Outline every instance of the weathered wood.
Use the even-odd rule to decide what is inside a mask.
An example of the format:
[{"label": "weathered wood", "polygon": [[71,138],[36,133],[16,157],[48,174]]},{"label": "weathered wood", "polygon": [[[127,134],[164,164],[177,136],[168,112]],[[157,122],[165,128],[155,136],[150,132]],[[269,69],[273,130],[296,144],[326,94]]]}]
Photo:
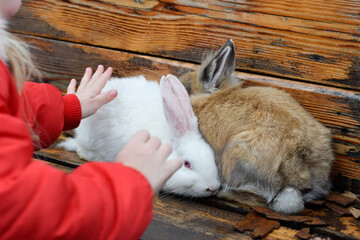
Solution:
[{"label": "weathered wood", "polygon": [[310,228],[304,228],[302,229],[295,235],[301,239],[309,239],[311,236],[310,232]]},{"label": "weathered wood", "polygon": [[340,216],[351,215],[350,208],[346,208],[336,204],[332,203],[326,203],[326,206],[332,211]]},{"label": "weathered wood", "polygon": [[254,238],[262,238],[266,236],[275,229],[277,229],[280,227],[280,223],[278,221],[274,220],[270,220],[266,218],[264,218],[256,214],[257,213],[252,213],[247,214],[244,220],[240,221],[235,227],[235,231],[236,230],[240,232],[251,231],[251,236]]},{"label": "weathered wood", "polygon": [[327,201],[333,202],[340,205],[344,207],[348,207],[350,205],[354,203],[358,200],[357,198],[353,198],[347,197],[341,194],[335,193],[328,195],[326,198]]},{"label": "weathered wood", "polygon": [[265,215],[267,218],[276,220],[289,222],[300,223],[310,226],[325,226],[329,224],[325,221],[317,217],[304,215],[289,215],[278,213],[271,209],[263,207],[257,206],[252,207],[252,209],[256,212],[262,215]]},{"label": "weathered wood", "polygon": [[55,143],[53,144],[48,148],[35,152],[35,157],[54,164],[57,165],[61,165],[65,166],[69,168],[75,168],[88,161],[79,158],[78,155],[74,152],[69,152],[57,147],[58,142],[59,143],[65,139],[64,135],[61,135]]},{"label": "weathered wood", "polygon": [[[162,196],[156,197],[154,203],[154,215],[153,220],[141,239],[194,239],[198,240],[207,239],[252,239],[249,233],[239,233],[234,230],[235,224],[245,218],[244,216],[233,212],[227,211],[201,204],[186,198],[178,197],[171,195]],[[296,236],[297,231],[281,226],[262,239],[272,239],[287,240],[296,239],[295,234]]]},{"label": "weathered wood", "polygon": [[354,218],[359,219],[360,217],[360,209],[354,208],[356,207],[351,207],[350,210],[351,215],[352,214]]},{"label": "weathered wood", "polygon": [[237,69],[330,85],[360,89],[360,4],[358,0],[318,0],[314,1],[272,0],[242,1],[210,0],[201,1],[177,0],[114,1],[110,0],[98,1],[71,1],[49,0],[37,1],[25,0],[21,10],[13,20],[11,28],[15,32],[74,42],[125,50],[195,62],[200,62],[204,50],[215,49],[223,44],[227,38],[232,38],[237,46]]},{"label": "weathered wood", "polygon": [[325,227],[316,227],[312,228],[312,232],[329,235],[334,238],[336,237],[340,239],[360,239],[360,221],[358,221],[353,217],[340,217],[331,211],[326,209],[327,208],[323,208],[317,209],[319,208],[312,209],[306,208],[302,213],[303,215],[308,216],[319,218],[324,220],[329,224]]},{"label": "weathered wood", "polygon": [[[224,209],[212,207],[208,205],[188,199],[171,195],[161,194],[154,199],[154,215],[151,223],[144,234],[141,239],[145,240],[189,239],[203,240],[212,239],[252,239],[249,234],[242,234],[235,231],[234,227],[237,221],[245,217],[238,213],[228,211]],[[74,168],[68,167],[68,154],[64,155],[64,152],[58,149],[53,149],[52,145],[50,153],[43,149],[37,153],[46,152],[47,159],[46,163],[55,167],[66,173],[71,173]],[[293,230],[286,227],[281,227],[267,236],[263,239],[273,239],[286,240],[295,239],[296,230]],[[59,161],[60,164],[54,164],[55,161]],[[83,162],[79,158],[76,162]],[[61,165],[62,160],[65,166]]]},{"label": "weathered wood", "polygon": [[153,221],[145,233],[143,239],[219,239],[226,237],[226,239],[251,239],[249,235],[236,232],[233,228],[237,222],[244,217],[235,213],[234,213],[221,210],[197,203],[183,198],[170,195],[164,195],[156,198],[154,205],[154,213]]},{"label": "weathered wood", "polygon": [[[154,199],[154,217],[152,222],[142,239],[217,239],[222,238],[231,239],[249,239],[250,233],[239,234],[235,232],[236,223],[245,219],[245,215],[255,210],[271,219],[280,220],[281,224],[280,228],[271,232],[263,239],[296,239],[297,229],[301,227],[309,226],[312,232],[323,234],[344,239],[360,239],[360,222],[353,217],[341,217],[323,207],[309,205],[299,216],[291,216],[279,214],[263,207],[250,207],[243,204],[228,201],[214,197],[199,199],[189,199],[163,193]],[[50,146],[51,151],[46,153],[47,160],[54,166],[59,168],[67,173],[71,172],[72,167],[67,167],[69,163],[67,159],[69,155],[62,154],[65,153],[58,149],[54,149],[55,145]],[[76,154],[72,156],[74,162],[84,162],[80,159],[76,159]],[[58,162],[54,165],[52,162]],[[61,139],[65,139],[62,135]],[[42,150],[38,152],[48,151]]]},{"label": "weathered wood", "polygon": [[62,171],[63,172],[68,174],[72,172],[74,169],[70,167],[65,166],[60,163],[61,164],[56,164],[51,162],[40,159],[34,158],[34,161],[40,161],[50,165],[51,166],[52,166]]},{"label": "weathered wood", "polygon": [[[253,85],[278,87],[288,92],[319,120],[332,130],[337,161],[335,162],[333,172],[336,179],[335,184],[340,183],[339,188],[351,190],[356,193],[360,192],[360,103],[360,96],[357,91],[345,90],[306,83],[296,82],[287,80],[237,72],[237,76],[245,81],[245,86]],[[89,66],[94,67],[101,63],[114,68],[114,76],[130,76],[142,74],[152,80],[159,80],[162,75],[173,74],[178,76],[191,69],[195,69],[197,65],[193,64],[147,56],[88,46],[51,40],[36,37],[22,36],[25,40],[35,46],[34,52],[36,61],[44,75],[44,81],[54,84],[64,91],[70,78],[81,79],[85,67]]]}]

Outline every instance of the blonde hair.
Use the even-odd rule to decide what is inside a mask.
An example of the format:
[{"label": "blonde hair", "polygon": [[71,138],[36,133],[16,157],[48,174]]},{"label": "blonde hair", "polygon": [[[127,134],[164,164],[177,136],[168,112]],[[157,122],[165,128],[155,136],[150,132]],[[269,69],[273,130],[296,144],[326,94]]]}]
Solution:
[{"label": "blonde hair", "polygon": [[0,19],[0,57],[8,66],[12,75],[16,82],[19,91],[20,91],[25,81],[36,79],[41,77],[40,71],[36,67],[31,57],[29,45],[22,41],[11,33],[6,30],[7,26],[7,22],[3,19]]},{"label": "blonde hair", "polygon": [[[22,41],[11,33],[6,30],[7,26],[6,20],[0,18],[0,59],[8,66],[11,73],[16,83],[18,91],[20,92],[25,81],[34,80],[35,78],[40,79],[41,75],[40,71],[36,67],[31,57],[29,45]],[[31,127],[29,126],[33,142],[35,147],[39,147],[39,137],[35,133]],[[30,125],[28,119],[24,111],[23,114],[26,124]],[[26,97],[24,97],[25,104],[28,104]]]}]

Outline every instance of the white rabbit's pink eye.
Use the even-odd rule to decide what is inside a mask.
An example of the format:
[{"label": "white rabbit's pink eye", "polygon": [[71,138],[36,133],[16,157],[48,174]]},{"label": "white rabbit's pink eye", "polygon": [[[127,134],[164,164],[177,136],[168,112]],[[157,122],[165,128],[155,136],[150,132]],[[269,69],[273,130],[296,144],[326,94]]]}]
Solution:
[{"label": "white rabbit's pink eye", "polygon": [[189,161],[184,161],[184,165],[185,167],[190,169],[191,167],[191,165]]}]

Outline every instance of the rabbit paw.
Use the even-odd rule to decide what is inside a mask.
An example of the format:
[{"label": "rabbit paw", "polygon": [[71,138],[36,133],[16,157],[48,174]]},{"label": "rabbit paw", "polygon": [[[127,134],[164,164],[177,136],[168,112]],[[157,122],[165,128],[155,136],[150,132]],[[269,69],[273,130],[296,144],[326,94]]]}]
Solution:
[{"label": "rabbit paw", "polygon": [[304,201],[302,195],[299,190],[296,189],[292,187],[286,187],[281,190],[269,205],[270,207],[271,208],[277,212],[288,214],[292,214],[297,213],[303,210],[304,206]]}]

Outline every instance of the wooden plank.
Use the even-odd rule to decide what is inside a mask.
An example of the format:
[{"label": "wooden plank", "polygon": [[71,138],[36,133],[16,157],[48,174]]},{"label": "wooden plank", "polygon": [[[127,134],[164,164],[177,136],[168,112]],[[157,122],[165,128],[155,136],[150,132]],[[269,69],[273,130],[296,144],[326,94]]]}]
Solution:
[{"label": "wooden plank", "polygon": [[[244,217],[235,213],[225,211],[197,203],[183,198],[170,195],[165,195],[156,198],[154,202],[154,213],[153,221],[145,233],[142,239],[220,239],[224,237],[227,239],[237,239],[241,238],[248,239],[252,239],[244,234],[238,233],[233,229],[237,221]],[[157,231],[163,227],[170,231]]]},{"label": "wooden plank", "polygon": [[108,0],[100,1],[55,1],[51,0],[35,1],[25,0],[21,10],[13,20],[11,28],[15,32],[57,39],[155,55],[195,62],[199,62],[205,50],[214,49],[223,44],[227,38],[232,38],[237,46],[237,69],[335,86],[360,89],[359,79],[360,73],[360,4],[358,0],[318,0],[314,1],[270,0],[242,1],[212,0],[197,1],[183,0],[156,0],[134,1],[129,0],[119,1]]},{"label": "wooden plank", "polygon": [[[337,159],[334,166],[333,172],[335,177],[342,177],[336,179],[335,183],[340,183],[338,187],[351,190],[357,193],[360,191],[360,149],[359,145],[360,141],[360,97],[359,92],[328,87],[305,83],[291,81],[287,80],[237,72],[237,76],[245,81],[245,85],[271,86],[284,89],[291,94],[310,112],[320,121],[332,130],[334,138],[334,145]],[[131,76],[142,74],[151,80],[159,80],[162,75],[173,74],[178,76],[191,69],[195,69],[197,65],[175,61],[106,49],[33,37],[24,36],[24,39],[35,46],[34,55],[39,66],[44,75],[44,80],[57,86],[64,91],[70,78],[80,79],[86,66],[94,67],[98,64],[102,63],[108,66],[113,66],[115,71],[114,76]]]},{"label": "wooden plank", "polygon": [[[234,231],[235,224],[245,218],[243,215],[233,212],[227,211],[202,204],[185,198],[168,195],[162,196],[160,196],[155,198],[154,205],[154,216],[150,225],[141,239],[167,239],[195,239],[199,240],[208,239],[252,239],[249,232],[241,233]],[[282,226],[279,228],[262,239],[282,239],[284,240],[297,239],[295,236],[298,231]]]},{"label": "wooden plank", "polygon": [[[316,233],[331,236],[337,239],[360,239],[360,222],[353,217],[343,216],[339,216],[325,207],[325,205],[317,206],[311,204],[307,204],[305,209],[300,214],[291,216],[292,215],[283,215],[283,218],[277,218],[276,215],[269,216],[270,219],[280,220],[281,226],[287,228],[284,233],[281,229],[275,230],[266,237],[275,237],[275,239],[280,235],[284,234],[296,235],[299,229],[306,227],[310,227],[312,233]],[[245,215],[248,213],[253,211],[252,208],[245,207],[241,204],[231,202],[213,197],[201,200],[201,203],[221,209]],[[312,222],[306,221],[302,222],[301,219],[312,219]],[[274,211],[268,209],[267,211],[272,212]],[[315,225],[320,224],[320,227]],[[294,219],[298,219],[295,222]]]},{"label": "wooden plank", "polygon": [[[235,223],[244,217],[235,211],[233,213],[223,209],[210,206],[199,202],[195,202],[189,199],[163,193],[154,199],[154,213],[153,220],[141,239],[160,239],[195,239],[199,240],[212,239],[252,239],[248,233],[241,234],[234,230]],[[57,148],[55,143],[49,149],[39,150],[36,154],[44,160],[37,159],[57,168],[66,173],[71,173],[74,168],[68,167],[69,163],[77,163],[80,165],[86,162],[77,157],[75,153],[66,152]],[[266,239],[296,239],[295,235],[297,231],[284,227],[280,227],[275,233],[271,233],[269,238],[263,238]],[[64,136],[60,136],[60,140],[65,140]]]},{"label": "wooden plank", "polygon": [[58,147],[57,146],[60,142],[65,140],[66,137],[62,134],[54,144],[53,144],[48,148],[40,150],[36,152],[35,153],[35,157],[56,165],[60,165],[64,166],[68,168],[75,168],[88,161],[79,158],[77,154],[75,152],[71,152],[65,151],[65,150]]},{"label": "wooden plank", "polygon": [[40,161],[45,163],[58,169],[67,174],[71,173],[74,169],[69,167],[67,167],[61,164],[57,164],[50,162],[40,159],[35,158],[34,160],[36,161]]},{"label": "wooden plank", "polygon": [[[190,199],[163,193],[154,199],[154,219],[142,238],[143,239],[233,239],[241,238],[242,239],[250,239],[251,232],[247,232],[240,234],[233,230],[236,224],[244,219],[247,214],[255,210],[260,211],[260,214],[270,214],[268,219],[273,219],[280,220],[281,224],[280,228],[273,231],[263,239],[295,239],[299,229],[306,227],[310,227],[312,233],[331,236],[340,239],[360,239],[360,222],[354,218],[346,216],[342,217],[331,211],[325,207],[325,200],[322,205],[307,205],[305,210],[298,216],[288,216],[280,214],[275,214],[271,211],[263,208],[263,203],[254,196],[243,194],[241,195],[244,203],[233,202],[213,197],[198,199]],[[51,164],[67,173],[71,172],[73,169],[62,165],[68,165],[68,156],[74,153],[64,154],[64,151],[55,148],[57,145],[52,145],[47,153],[47,157]],[[81,163],[82,159],[76,159],[76,154],[72,156],[72,161]],[[303,219],[313,219],[311,223],[307,220],[303,223]],[[58,164],[53,164],[54,160],[58,161]],[[62,135],[61,140],[66,139]]]}]

